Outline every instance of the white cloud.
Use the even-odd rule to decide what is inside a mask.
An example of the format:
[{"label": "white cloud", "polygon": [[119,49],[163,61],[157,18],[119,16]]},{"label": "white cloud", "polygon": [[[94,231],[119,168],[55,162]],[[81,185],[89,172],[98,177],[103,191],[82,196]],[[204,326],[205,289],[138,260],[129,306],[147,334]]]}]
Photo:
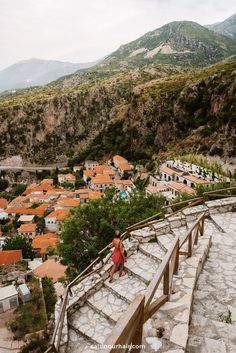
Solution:
[{"label": "white cloud", "polygon": [[1,50],[0,63],[0,69],[19,60],[35,57],[50,59],[58,59],[74,61],[91,61],[102,57],[114,50],[121,45],[135,39],[145,33],[173,20],[192,20],[202,24],[211,23],[223,20],[236,12],[236,5],[235,0],[227,0],[223,2],[214,0],[95,0],[0,0],[0,46]]}]

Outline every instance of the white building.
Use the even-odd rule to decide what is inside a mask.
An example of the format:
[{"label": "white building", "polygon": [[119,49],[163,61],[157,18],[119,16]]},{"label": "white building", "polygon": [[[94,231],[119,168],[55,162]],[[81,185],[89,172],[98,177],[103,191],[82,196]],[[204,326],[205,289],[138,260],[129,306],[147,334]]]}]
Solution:
[{"label": "white building", "polygon": [[95,171],[96,167],[97,167],[98,163],[97,161],[93,161],[87,160],[89,161],[85,161],[85,167],[87,170],[91,170]]},{"label": "white building", "polygon": [[18,295],[18,293],[14,285],[11,285],[7,286],[0,288],[0,314],[8,310],[16,308],[19,304]]},{"label": "white building", "polygon": [[109,175],[98,175],[96,176],[91,178],[90,188],[94,191],[98,191],[102,192],[106,190],[104,189],[110,188],[114,186],[114,180],[111,179]]},{"label": "white building", "polygon": [[121,164],[123,163],[127,164],[128,162],[128,160],[127,160],[123,157],[119,155],[115,155],[113,158],[113,162],[115,167],[118,169]]},{"label": "white building", "polygon": [[68,216],[69,212],[69,210],[65,210],[59,209],[57,210],[52,212],[47,216],[45,218],[45,225],[48,231],[49,230],[51,232],[56,232],[57,234],[60,230],[60,222]]}]

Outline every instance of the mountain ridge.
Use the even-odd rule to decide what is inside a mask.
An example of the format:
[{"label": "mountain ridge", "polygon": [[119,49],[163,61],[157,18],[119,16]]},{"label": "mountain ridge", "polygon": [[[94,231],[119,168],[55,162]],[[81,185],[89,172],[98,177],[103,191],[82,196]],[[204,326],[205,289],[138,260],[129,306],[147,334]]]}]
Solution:
[{"label": "mountain ridge", "polygon": [[207,28],[216,32],[232,38],[236,39],[236,14],[233,15],[221,22],[218,22],[214,24],[206,25]]},{"label": "mountain ridge", "polygon": [[30,59],[22,60],[0,71],[0,91],[23,88],[26,88],[32,86],[44,85],[60,77],[65,75],[74,73],[80,69],[88,68],[97,63],[76,63],[64,62],[57,60],[46,60],[35,58]]}]

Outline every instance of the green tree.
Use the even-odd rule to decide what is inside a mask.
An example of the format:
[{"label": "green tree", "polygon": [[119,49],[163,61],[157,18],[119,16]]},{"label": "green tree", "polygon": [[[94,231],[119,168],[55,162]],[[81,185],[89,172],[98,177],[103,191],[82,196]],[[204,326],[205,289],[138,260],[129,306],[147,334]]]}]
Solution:
[{"label": "green tree", "polygon": [[54,313],[54,310],[57,299],[55,290],[52,279],[48,278],[49,277],[44,277],[42,280],[43,293],[47,312],[48,318],[50,318],[51,314]]},{"label": "green tree", "polygon": [[8,180],[4,179],[0,179],[0,192],[6,190],[7,189],[9,184]]},{"label": "green tree", "polygon": [[3,250],[14,250],[21,249],[23,258],[29,259],[33,260],[34,256],[34,253],[33,248],[29,240],[28,241],[25,237],[18,235],[14,237],[9,237],[7,238],[3,247]]},{"label": "green tree", "polygon": [[127,226],[149,217],[159,212],[161,208],[165,203],[165,198],[161,197],[151,196],[147,198],[143,192],[136,192],[131,195],[127,201],[116,197],[116,191],[112,189],[106,191],[106,197],[98,200],[94,200],[84,205],[73,210],[70,218],[62,223],[62,233],[60,234],[62,241],[59,248],[59,252],[63,259],[63,263],[69,265],[68,273],[73,273],[73,276],[83,270],[97,254],[99,250],[106,246],[111,240],[115,230],[118,229],[123,232]]}]

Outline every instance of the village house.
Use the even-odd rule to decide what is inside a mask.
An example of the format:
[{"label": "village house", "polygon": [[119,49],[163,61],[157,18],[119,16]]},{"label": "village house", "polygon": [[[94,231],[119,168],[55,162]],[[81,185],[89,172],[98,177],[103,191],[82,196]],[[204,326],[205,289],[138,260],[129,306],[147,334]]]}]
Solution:
[{"label": "village house", "polygon": [[94,171],[92,170],[84,170],[83,173],[83,181],[84,179],[85,183],[89,183],[87,182],[93,177],[94,173]]},{"label": "village house", "polygon": [[132,173],[133,167],[131,164],[127,163],[121,163],[118,168],[118,171],[121,177],[123,177],[125,173],[126,172],[130,174]]},{"label": "village house", "polygon": [[2,198],[0,198],[0,220],[2,219],[6,219],[8,218],[8,214],[5,211],[6,207],[7,209],[8,201],[6,199]]},{"label": "village house", "polygon": [[134,187],[134,185],[132,181],[130,180],[115,180],[115,185],[117,189],[121,192],[122,192],[126,191],[131,192]]},{"label": "village house", "polygon": [[15,309],[19,304],[18,295],[18,293],[14,285],[10,285],[0,288],[0,314],[6,311],[11,309]]},{"label": "village house", "polygon": [[110,188],[114,186],[114,181],[109,177],[111,176],[105,175],[98,175],[96,176],[91,178],[90,188],[94,191],[97,191],[104,192],[106,188]]},{"label": "village house", "polygon": [[161,180],[168,181],[174,181],[185,184],[186,185],[192,188],[193,188],[199,185],[207,185],[212,183],[208,180],[204,180],[204,179],[186,172],[179,171],[168,167],[164,165],[165,166],[161,166],[160,171]]},{"label": "village house", "polygon": [[65,272],[67,268],[68,267],[63,265],[58,261],[57,261],[54,259],[48,259],[35,269],[33,271],[34,275],[41,278],[46,277],[50,278],[52,279],[54,283],[58,281],[59,278],[65,277]]},{"label": "village house", "polygon": [[60,184],[63,183],[70,183],[74,185],[76,180],[76,178],[73,174],[69,173],[67,174],[58,174],[58,181]]},{"label": "village house", "polygon": [[82,168],[82,166],[77,165],[73,167],[73,172],[75,173],[81,170]]},{"label": "village house", "polygon": [[41,256],[43,261],[47,260],[49,249],[53,249],[56,250],[59,243],[59,239],[57,234],[55,233],[47,233],[45,234],[36,236],[33,240],[32,245],[35,253],[35,257],[39,257]]},{"label": "village house", "polygon": [[18,228],[18,231],[17,229],[19,235],[26,237],[28,239],[33,239],[35,237],[36,233],[36,224],[32,223],[28,223],[24,224],[20,224],[22,225]]},{"label": "village house", "polygon": [[64,219],[69,215],[69,210],[65,209],[59,209],[57,210],[52,212],[48,215],[45,218],[45,225],[47,229],[51,232],[56,232],[57,234],[60,230],[60,222]]},{"label": "village house", "polygon": [[96,167],[98,164],[98,163],[99,162],[95,161],[88,160],[87,162],[86,160],[84,165],[86,170],[90,170],[95,171]]},{"label": "village house", "polygon": [[59,199],[55,206],[55,210],[64,209],[71,209],[80,205],[80,199],[72,198],[62,198],[60,199]]},{"label": "village house", "polygon": [[120,164],[124,163],[128,163],[128,160],[127,160],[123,157],[119,155],[115,155],[113,158],[113,160],[114,166],[118,169],[120,165]]},{"label": "village house", "polygon": [[35,216],[33,215],[23,215],[19,217],[18,221],[24,223],[33,223],[34,219]]},{"label": "village house", "polygon": [[173,198],[175,198],[179,196],[184,193],[188,194],[189,195],[194,195],[196,191],[192,188],[182,183],[174,182],[169,182],[168,185],[167,185],[173,196]]},{"label": "village house", "polygon": [[[156,186],[150,185],[147,186],[145,190],[146,194],[146,196],[159,195],[163,193],[169,192],[167,191],[169,190],[167,185],[163,183],[164,184],[160,185],[160,181]],[[160,186],[157,186],[158,185]]]}]

